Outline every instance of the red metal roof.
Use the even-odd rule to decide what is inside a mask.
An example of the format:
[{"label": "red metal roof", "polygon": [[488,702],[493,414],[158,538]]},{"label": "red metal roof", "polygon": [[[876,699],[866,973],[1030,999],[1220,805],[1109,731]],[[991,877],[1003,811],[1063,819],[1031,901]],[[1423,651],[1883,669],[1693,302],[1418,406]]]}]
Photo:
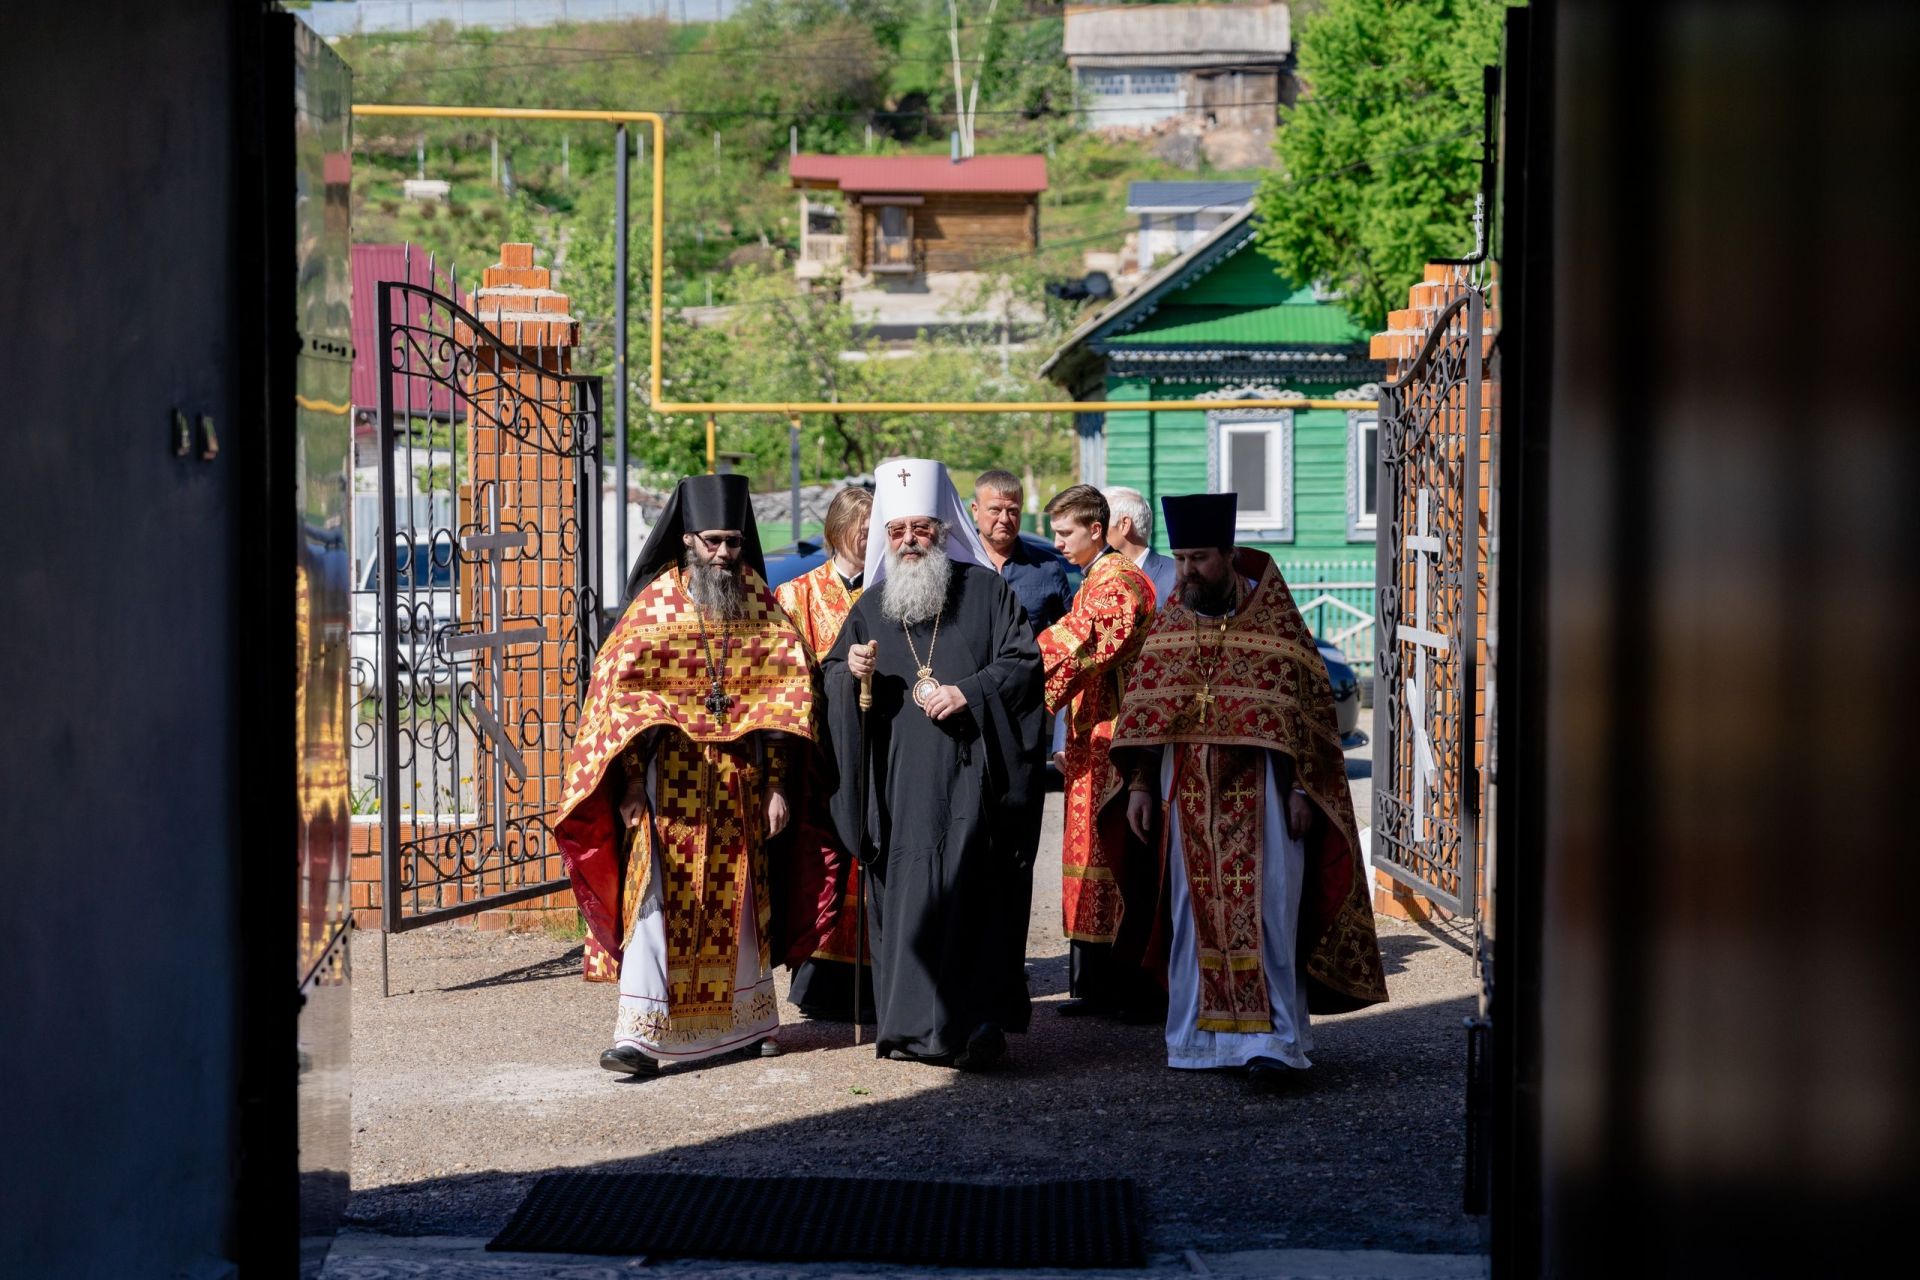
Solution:
[{"label": "red metal roof", "polygon": [[790,158],[790,176],[795,185],[830,185],[846,192],[902,194],[933,192],[965,192],[1022,194],[1037,193],[1047,190],[1046,159],[1040,155],[977,156],[955,162],[946,156],[843,156],[802,154]]},{"label": "red metal roof", "polygon": [[[404,281],[431,288],[465,306],[466,301],[442,264],[430,272],[427,252],[400,244],[352,244],[351,249],[352,307],[351,330],[355,353],[352,374],[352,402],[357,410],[378,411],[378,288],[383,281]],[[420,416],[446,416],[455,408],[447,388],[422,377],[395,377],[393,394],[396,410]],[[430,320],[423,303],[409,299],[409,322],[424,325]],[[445,312],[430,317],[435,327],[446,324]]]}]

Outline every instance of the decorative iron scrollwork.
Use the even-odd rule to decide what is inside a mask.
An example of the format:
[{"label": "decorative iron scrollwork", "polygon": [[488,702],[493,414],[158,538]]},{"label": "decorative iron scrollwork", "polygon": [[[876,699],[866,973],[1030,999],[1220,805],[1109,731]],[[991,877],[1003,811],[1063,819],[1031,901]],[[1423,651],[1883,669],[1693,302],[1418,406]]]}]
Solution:
[{"label": "decorative iron scrollwork", "polygon": [[352,665],[357,693],[351,737],[360,819],[381,825],[387,930],[405,929],[564,888],[546,818],[559,803],[565,758],[599,635],[598,571],[602,424],[600,379],[560,372],[553,351],[510,347],[456,301],[420,284],[383,282],[381,304],[382,393],[371,467],[379,468],[379,537],[365,541],[379,564],[357,574]]}]

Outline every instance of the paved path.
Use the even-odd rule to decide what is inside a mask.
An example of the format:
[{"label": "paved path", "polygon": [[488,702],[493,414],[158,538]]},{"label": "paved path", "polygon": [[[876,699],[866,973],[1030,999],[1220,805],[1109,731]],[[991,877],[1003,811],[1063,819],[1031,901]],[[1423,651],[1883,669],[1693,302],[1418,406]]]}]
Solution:
[{"label": "paved path", "polygon": [[[1478,1225],[1461,1213],[1464,1017],[1473,1007],[1472,969],[1460,938],[1381,920],[1392,1003],[1315,1023],[1315,1070],[1295,1093],[1256,1098],[1236,1076],[1165,1069],[1160,1029],[1061,1019],[1052,1011],[1066,996],[1066,947],[1058,928],[1059,800],[1053,797],[1038,876],[1029,956],[1036,1007],[1033,1031],[1012,1041],[1013,1070],[987,1077],[876,1059],[842,1025],[801,1022],[782,1028],[783,1059],[726,1059],[634,1084],[598,1070],[595,1058],[608,1041],[615,999],[610,988],[579,982],[577,941],[545,935],[502,935],[446,926],[392,939],[393,998],[380,999],[375,946],[362,943],[354,996],[354,1187],[350,1226],[392,1237],[488,1237],[500,1227],[540,1171],[584,1168],[1016,1179],[1131,1174],[1143,1187],[1151,1249],[1169,1266],[1191,1249],[1216,1260],[1253,1250],[1361,1250],[1463,1255],[1479,1249]],[[381,1245],[362,1233],[343,1253],[372,1266]],[[332,1271],[337,1277],[428,1274],[390,1259],[399,1270]],[[789,1274],[762,1267],[739,1275]]]}]

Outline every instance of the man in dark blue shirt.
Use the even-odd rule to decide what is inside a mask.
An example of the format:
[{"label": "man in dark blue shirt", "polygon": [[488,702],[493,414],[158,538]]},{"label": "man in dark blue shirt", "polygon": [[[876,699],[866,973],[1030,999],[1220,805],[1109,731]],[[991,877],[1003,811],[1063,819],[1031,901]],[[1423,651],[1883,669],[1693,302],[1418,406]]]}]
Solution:
[{"label": "man in dark blue shirt", "polygon": [[[1022,497],[1022,482],[1009,471],[995,469],[978,476],[971,512],[993,568],[997,569],[1020,602],[1035,636],[1065,615],[1071,606],[1072,588],[1060,561],[1031,554],[1019,537]],[[1013,877],[1013,900],[1008,904],[1012,919],[1027,919],[1030,915],[1032,871],[1040,842],[1045,795],[1037,792],[1021,814],[1015,815],[1021,874]],[[1045,753],[1055,735],[1051,717],[1046,741],[1031,744],[1037,755]]]},{"label": "man in dark blue shirt", "polygon": [[1021,603],[1036,636],[1069,612],[1073,592],[1066,572],[1059,560],[1031,554],[1019,538],[1023,486],[1018,478],[1006,470],[989,470],[978,477],[971,509],[978,532],[993,563]]}]

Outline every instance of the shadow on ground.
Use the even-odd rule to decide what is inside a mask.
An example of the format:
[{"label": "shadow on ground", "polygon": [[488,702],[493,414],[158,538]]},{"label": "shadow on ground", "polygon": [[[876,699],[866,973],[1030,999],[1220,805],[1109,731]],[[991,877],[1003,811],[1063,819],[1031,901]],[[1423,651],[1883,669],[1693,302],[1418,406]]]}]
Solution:
[{"label": "shadow on ground", "polygon": [[[1461,1212],[1463,1063],[1461,1021],[1474,1002],[1461,996],[1316,1021],[1315,1069],[1295,1089],[1278,1096],[1254,1096],[1236,1073],[1171,1072],[1163,1066],[1161,1029],[1060,1019],[1050,1003],[1037,1006],[1034,1032],[1015,1039],[1013,1070],[973,1077],[923,1065],[874,1062],[852,1047],[847,1024],[803,1022],[783,1027],[784,1058],[717,1059],[693,1082],[681,1071],[634,1084],[610,1075],[581,1081],[605,1146],[654,1147],[644,1154],[551,1165],[555,1169],[1015,1180],[1126,1175],[1141,1185],[1150,1249],[1371,1248],[1463,1253],[1480,1247],[1478,1226]],[[438,1175],[359,1191],[350,1208],[351,1226],[398,1235],[492,1235],[545,1168]],[[801,1118],[737,1127],[719,1138],[673,1146],[673,1134],[702,1110],[770,1096],[761,1091],[819,1087],[824,1078],[834,1089]],[[1391,975],[1438,944],[1417,934],[1383,937]],[[1036,990],[1049,986],[1062,960],[1035,962]],[[874,1097],[902,1079],[922,1087],[904,1096]],[[528,982],[531,966],[494,981]],[[874,1079],[871,1090],[842,1079]]]},{"label": "shadow on ground", "polygon": [[521,983],[564,978],[579,981],[584,955],[584,946],[576,946],[560,955],[474,981],[449,986],[440,989],[447,991],[471,991]]}]

